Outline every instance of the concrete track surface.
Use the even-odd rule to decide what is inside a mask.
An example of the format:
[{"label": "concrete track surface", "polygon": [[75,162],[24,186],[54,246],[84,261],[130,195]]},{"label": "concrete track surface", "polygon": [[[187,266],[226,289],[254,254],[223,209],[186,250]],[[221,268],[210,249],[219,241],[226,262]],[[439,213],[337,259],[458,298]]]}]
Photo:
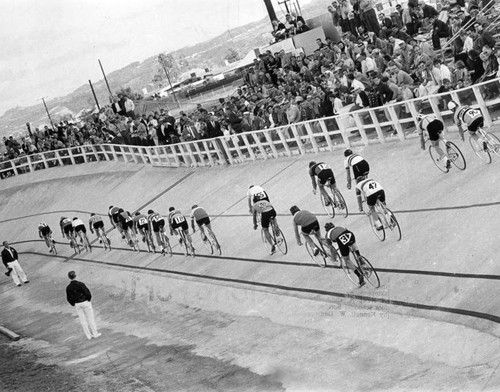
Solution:
[{"label": "concrete track surface", "polygon": [[[373,235],[366,217],[357,212],[354,192],[346,189],[342,151],[208,169],[166,169],[119,163],[95,163],[47,170],[0,181],[0,234],[22,253],[20,260],[31,281],[20,288],[4,277],[0,283],[0,322],[24,337],[18,342],[8,344],[23,352],[35,355],[39,363],[60,368],[79,377],[79,390],[142,391],[277,391],[409,391],[494,391],[500,389],[500,311],[499,306],[500,158],[487,166],[473,155],[468,144],[457,141],[467,160],[467,170],[442,174],[415,141],[372,146],[357,150],[372,164],[371,176],[385,187],[389,207],[395,212],[403,232],[401,242],[390,236],[382,243]],[[110,203],[132,211],[152,208],[166,214],[171,205],[188,214],[193,203],[205,206],[213,218],[213,227],[223,248],[222,256],[207,256],[197,232],[193,237],[198,257],[185,257],[177,244],[172,258],[144,252],[133,253],[113,230],[108,234],[115,249],[107,252],[95,241],[93,252],[75,255],[57,230],[60,215],[83,217],[86,222],[90,212],[105,214]],[[379,289],[353,287],[337,265],[319,269],[295,242],[288,210],[292,203],[319,214],[321,223],[327,221],[318,196],[313,196],[307,172],[309,159],[330,162],[351,212],[348,218],[336,217],[334,221],[353,230],[362,252],[378,269],[382,285]],[[249,184],[260,184],[268,189],[290,248],[287,255],[267,255],[258,231],[253,231],[245,195]],[[90,287],[101,337],[87,342],[74,312],[65,299],[68,271],[73,270]],[[59,255],[51,256],[35,232],[39,221],[45,221],[54,229]],[[9,385],[0,383],[0,389],[9,391]]]}]

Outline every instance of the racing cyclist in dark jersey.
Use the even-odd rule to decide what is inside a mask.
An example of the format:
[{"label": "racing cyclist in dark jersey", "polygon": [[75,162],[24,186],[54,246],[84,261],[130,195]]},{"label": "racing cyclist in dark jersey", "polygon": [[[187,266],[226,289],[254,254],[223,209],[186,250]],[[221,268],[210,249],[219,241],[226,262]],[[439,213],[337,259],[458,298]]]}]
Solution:
[{"label": "racing cyclist in dark jersey", "polygon": [[[313,194],[317,194],[316,193],[317,186],[324,198],[326,206],[330,205],[330,198],[324,187],[324,186],[329,180],[334,189],[336,189],[336,182],[335,177],[333,171],[329,165],[323,162],[319,162],[311,161],[309,164],[309,174],[312,182],[313,190]],[[316,177],[319,179],[316,181]]]}]

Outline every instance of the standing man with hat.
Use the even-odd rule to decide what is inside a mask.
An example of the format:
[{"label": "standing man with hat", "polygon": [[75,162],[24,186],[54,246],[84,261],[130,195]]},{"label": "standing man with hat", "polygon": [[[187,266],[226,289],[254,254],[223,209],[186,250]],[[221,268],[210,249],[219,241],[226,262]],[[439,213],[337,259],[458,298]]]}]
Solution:
[{"label": "standing man with hat", "polygon": [[14,248],[10,247],[8,242],[4,240],[3,244],[4,248],[2,251],[2,259],[3,263],[7,269],[6,276],[12,275],[13,282],[18,286],[21,286],[21,279],[25,284],[29,283],[26,275],[23,270],[18,261],[18,253]]}]

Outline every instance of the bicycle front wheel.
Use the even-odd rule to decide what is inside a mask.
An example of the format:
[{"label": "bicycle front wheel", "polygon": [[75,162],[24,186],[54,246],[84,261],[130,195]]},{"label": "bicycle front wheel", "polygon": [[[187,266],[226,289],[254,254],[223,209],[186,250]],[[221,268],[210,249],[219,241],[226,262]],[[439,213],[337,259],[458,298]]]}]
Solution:
[{"label": "bicycle front wheel", "polygon": [[439,155],[433,145],[430,145],[428,150],[432,160],[438,169],[445,173],[446,173],[450,170],[446,167],[445,163],[445,159],[440,159]]},{"label": "bicycle front wheel", "polygon": [[446,144],[446,152],[448,157],[452,164],[460,170],[465,170],[466,166],[466,162],[464,157],[460,149],[452,142],[448,141]]},{"label": "bicycle front wheel", "polygon": [[390,209],[386,208],[386,210],[388,214],[388,223],[390,230],[394,232],[396,235],[397,241],[401,240],[402,236],[402,234],[400,226],[394,214]]},{"label": "bicycle front wheel", "polygon": [[325,253],[316,245],[316,249],[318,250],[318,253],[315,257],[314,252],[314,248],[313,250],[306,239],[305,242],[306,249],[312,260],[319,266],[323,268],[325,268],[327,264],[326,257]]},{"label": "bicycle front wheel", "polygon": [[500,140],[497,136],[493,134],[488,132],[487,134],[486,132],[486,138],[490,146],[490,150],[498,156],[500,156]]},{"label": "bicycle front wheel", "polygon": [[380,287],[380,282],[379,277],[376,271],[369,261],[363,256],[359,256],[358,265],[362,272],[364,277],[372,286],[376,288]]},{"label": "bicycle front wheel", "polygon": [[282,254],[287,254],[287,243],[285,238],[280,228],[276,225],[274,228],[274,235],[276,243],[276,245]]},{"label": "bicycle front wheel", "polygon": [[477,156],[484,162],[488,164],[492,162],[491,156],[488,149],[486,148],[481,140],[477,140],[475,139],[471,136],[469,139],[469,144],[470,142],[471,147]]},{"label": "bicycle front wheel", "polygon": [[333,190],[332,188],[332,191],[334,195],[334,207],[338,212],[341,216],[343,214],[346,219],[348,215],[348,208],[344,198],[340,191],[337,189]]}]

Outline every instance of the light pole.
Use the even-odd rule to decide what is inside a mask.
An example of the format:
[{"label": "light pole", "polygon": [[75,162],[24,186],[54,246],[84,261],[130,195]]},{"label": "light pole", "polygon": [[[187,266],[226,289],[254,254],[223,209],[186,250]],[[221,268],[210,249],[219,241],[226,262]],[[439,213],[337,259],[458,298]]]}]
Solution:
[{"label": "light pole", "polygon": [[179,101],[178,101],[173,87],[170,78],[169,73],[166,66],[165,61],[165,57],[163,54],[159,54],[158,57],[158,59],[164,70],[169,84],[172,89],[172,93],[175,101],[180,110],[181,107]]}]

